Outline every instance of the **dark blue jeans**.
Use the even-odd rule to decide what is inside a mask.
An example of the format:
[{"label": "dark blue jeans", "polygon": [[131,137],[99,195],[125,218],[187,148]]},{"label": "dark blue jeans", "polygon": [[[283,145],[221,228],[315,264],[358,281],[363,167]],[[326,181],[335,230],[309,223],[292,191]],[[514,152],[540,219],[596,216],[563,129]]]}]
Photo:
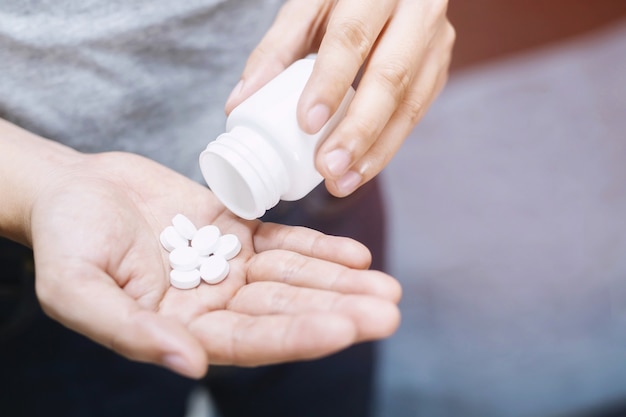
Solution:
[{"label": "dark blue jeans", "polygon": [[[0,417],[125,417],[184,417],[187,396],[197,383],[155,366],[129,361],[54,322],[41,312],[34,294],[32,259],[30,251],[11,242],[0,240]],[[223,417],[367,417],[371,412],[374,384],[376,349],[375,343],[363,343],[323,359],[254,368],[222,367],[212,366],[206,379],[202,381],[210,390],[215,403]],[[377,184],[373,181],[348,199],[337,199],[328,195],[322,185],[306,198],[298,202],[280,204],[268,214],[264,220],[311,227],[330,234],[354,237],[372,250],[375,269],[384,269],[384,213]]]}]

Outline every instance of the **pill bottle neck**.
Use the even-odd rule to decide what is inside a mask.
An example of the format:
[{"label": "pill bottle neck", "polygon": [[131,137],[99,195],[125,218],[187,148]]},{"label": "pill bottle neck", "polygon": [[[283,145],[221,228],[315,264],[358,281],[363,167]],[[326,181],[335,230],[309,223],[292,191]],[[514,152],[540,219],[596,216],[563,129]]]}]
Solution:
[{"label": "pill bottle neck", "polygon": [[251,128],[243,126],[236,126],[231,130],[222,134],[214,141],[210,143],[200,157],[200,166],[209,187],[216,195],[232,212],[245,219],[254,219],[260,217],[269,209],[277,204],[281,197],[289,189],[289,174],[277,150],[273,148],[271,141],[267,137]]}]

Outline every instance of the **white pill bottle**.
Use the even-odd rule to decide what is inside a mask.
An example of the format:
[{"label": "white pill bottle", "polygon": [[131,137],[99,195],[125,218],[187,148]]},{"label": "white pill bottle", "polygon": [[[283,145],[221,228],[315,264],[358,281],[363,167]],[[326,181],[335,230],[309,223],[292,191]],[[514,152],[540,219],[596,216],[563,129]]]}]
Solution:
[{"label": "white pill bottle", "polygon": [[293,201],[304,197],[324,179],[314,167],[315,152],[317,147],[330,133],[344,116],[355,92],[350,88],[338,109],[317,134],[309,135],[302,131],[297,122],[296,109],[302,91],[311,74],[315,60],[311,56],[297,61],[234,109],[226,121],[226,131],[208,145],[199,158],[201,172],[209,187],[216,196],[231,212],[244,219],[254,219],[260,217],[281,200]]}]

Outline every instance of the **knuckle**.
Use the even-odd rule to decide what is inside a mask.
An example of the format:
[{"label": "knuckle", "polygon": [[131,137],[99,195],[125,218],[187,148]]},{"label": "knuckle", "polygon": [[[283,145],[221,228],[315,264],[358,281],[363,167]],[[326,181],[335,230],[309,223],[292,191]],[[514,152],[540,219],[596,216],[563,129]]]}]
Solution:
[{"label": "knuckle", "polygon": [[281,282],[289,284],[297,279],[302,270],[306,268],[307,259],[296,253],[285,253],[280,261],[281,271],[279,278]]},{"label": "knuckle", "polygon": [[379,173],[387,163],[389,161],[390,157],[389,153],[381,147],[374,147],[360,160],[360,165],[358,169],[359,173],[364,177],[364,181],[369,181]]},{"label": "knuckle", "polygon": [[366,117],[358,117],[353,120],[351,124],[352,135],[353,139],[353,148],[357,149],[362,146],[364,146],[369,142],[368,138],[378,131],[379,129],[374,118]]},{"label": "knuckle", "polygon": [[364,21],[347,18],[339,22],[338,22],[333,26],[331,39],[334,39],[340,49],[346,49],[355,52],[361,60],[365,59],[369,52],[371,44],[368,28]]},{"label": "knuckle", "polygon": [[418,95],[413,96],[408,96],[404,98],[402,104],[399,108],[398,111],[407,119],[411,126],[416,125],[422,117],[426,106],[426,100]]},{"label": "knuckle", "polygon": [[391,91],[395,91],[396,99],[399,100],[399,96],[408,89],[412,78],[410,68],[404,63],[399,60],[391,60],[377,68],[375,73],[379,82],[385,85]]},{"label": "knuckle", "polygon": [[274,291],[271,295],[269,303],[269,308],[271,308],[271,314],[284,314],[290,310],[290,306],[297,304],[297,292],[294,287],[282,287],[279,289]]}]

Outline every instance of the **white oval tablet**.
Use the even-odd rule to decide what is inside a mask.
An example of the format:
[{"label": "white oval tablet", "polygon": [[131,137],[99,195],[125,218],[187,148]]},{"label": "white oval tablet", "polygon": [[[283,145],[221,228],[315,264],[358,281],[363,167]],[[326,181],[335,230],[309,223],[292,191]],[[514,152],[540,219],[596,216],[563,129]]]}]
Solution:
[{"label": "white oval tablet", "polygon": [[219,237],[219,242],[214,254],[223,256],[227,261],[233,258],[240,252],[241,248],[241,243],[236,235],[232,234],[226,234]]},{"label": "white oval tablet", "polygon": [[171,267],[174,269],[182,271],[188,271],[197,268],[199,264],[199,257],[198,253],[195,249],[188,247],[183,247],[175,248],[171,253],[170,251],[169,259]]},{"label": "white oval tablet", "polygon": [[200,269],[200,275],[203,280],[209,284],[216,284],[220,282],[225,279],[228,274],[230,269],[229,264],[226,259],[222,256],[218,255],[213,255],[201,264]]},{"label": "white oval tablet", "polygon": [[201,281],[199,269],[194,269],[187,271],[182,271],[174,269],[170,271],[170,282],[173,287],[180,289],[191,289],[197,287]]},{"label": "white oval tablet", "polygon": [[175,229],[184,237],[189,240],[192,240],[197,230],[196,226],[191,221],[191,220],[182,214],[178,213],[180,214],[175,215],[172,220],[172,224]]},{"label": "white oval tablet", "polygon": [[191,246],[197,250],[200,256],[204,256],[209,255],[213,253],[217,247],[221,233],[218,227],[213,225],[207,225],[197,230],[191,242]]},{"label": "white oval tablet", "polygon": [[175,248],[188,246],[188,240],[181,235],[173,226],[167,226],[161,233],[159,238],[162,245],[169,253]]}]

